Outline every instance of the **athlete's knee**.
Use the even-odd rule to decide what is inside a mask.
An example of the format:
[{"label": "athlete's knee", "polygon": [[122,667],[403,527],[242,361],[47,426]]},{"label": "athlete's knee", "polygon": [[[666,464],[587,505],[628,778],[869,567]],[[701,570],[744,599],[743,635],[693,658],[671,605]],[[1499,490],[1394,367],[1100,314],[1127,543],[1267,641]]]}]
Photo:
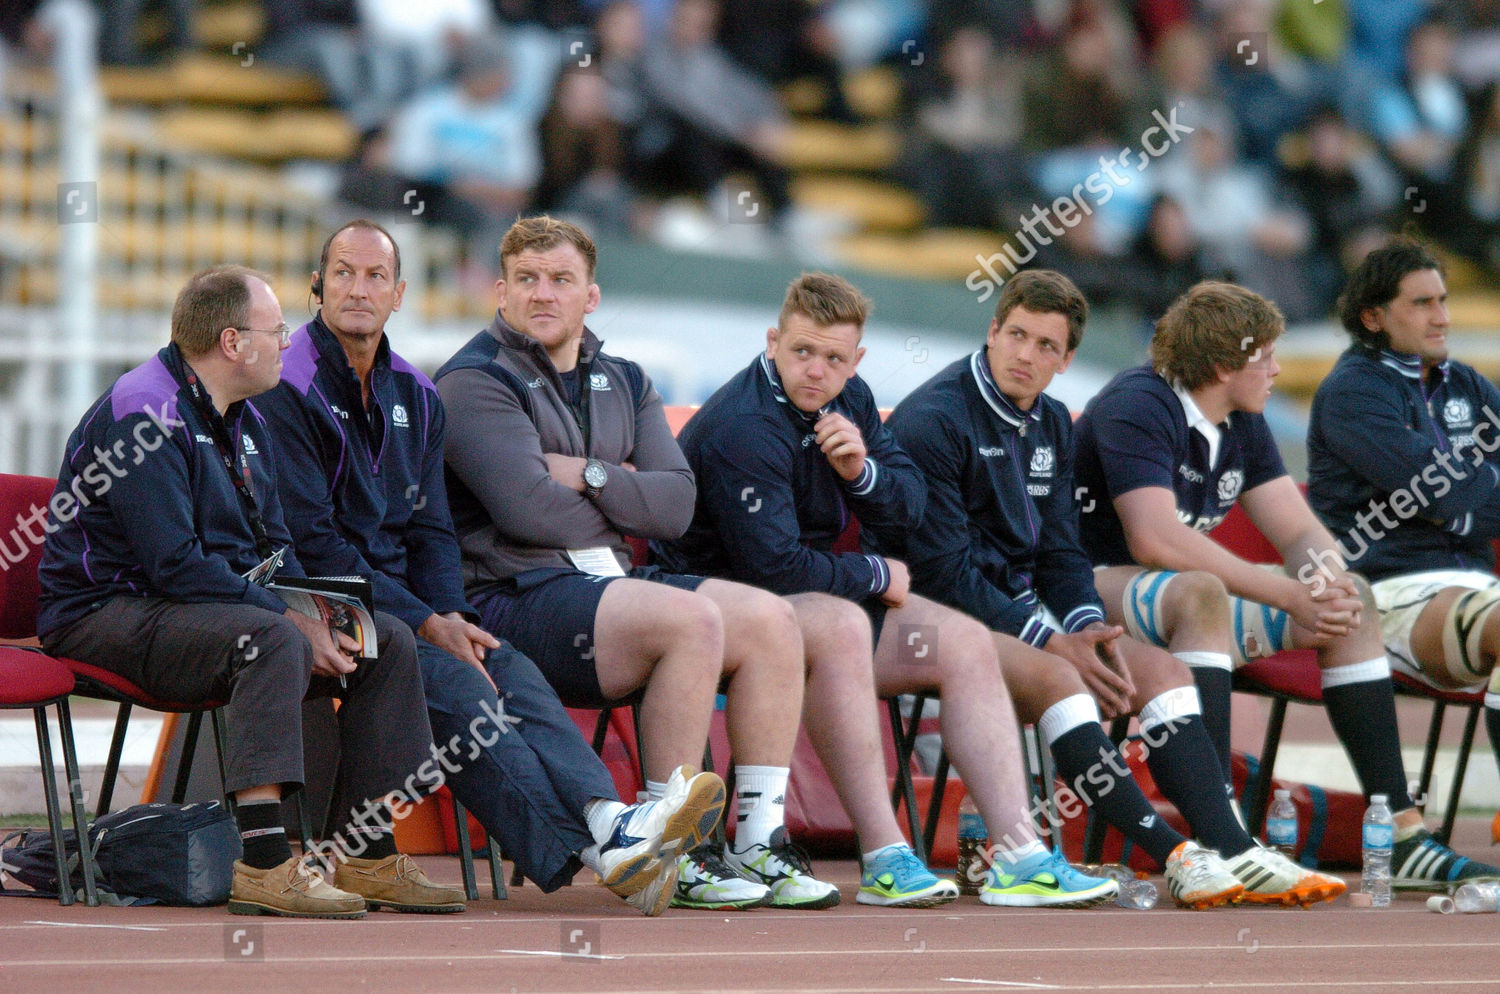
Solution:
[{"label": "athlete's knee", "polygon": [[1189,624],[1199,627],[1225,627],[1229,620],[1228,593],[1222,581],[1216,575],[1203,571],[1189,571],[1175,575],[1166,586],[1164,610],[1172,627]]}]

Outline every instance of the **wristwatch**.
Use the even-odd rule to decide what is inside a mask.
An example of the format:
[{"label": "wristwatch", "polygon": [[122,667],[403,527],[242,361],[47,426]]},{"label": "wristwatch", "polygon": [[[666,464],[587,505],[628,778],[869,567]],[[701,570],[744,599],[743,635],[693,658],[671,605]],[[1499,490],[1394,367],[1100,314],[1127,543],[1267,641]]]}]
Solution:
[{"label": "wristwatch", "polygon": [[582,474],[585,485],[584,495],[591,500],[597,498],[607,482],[608,476],[606,465],[597,459],[591,458],[586,461]]}]

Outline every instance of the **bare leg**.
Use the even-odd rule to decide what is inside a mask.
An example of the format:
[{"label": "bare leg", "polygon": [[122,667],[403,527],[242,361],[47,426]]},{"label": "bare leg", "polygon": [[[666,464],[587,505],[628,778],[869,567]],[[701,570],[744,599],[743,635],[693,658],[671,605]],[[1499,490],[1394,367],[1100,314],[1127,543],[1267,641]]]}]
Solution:
[{"label": "bare leg", "polygon": [[701,762],[724,654],[724,632],[719,610],[709,598],[677,588],[633,579],[611,581],[601,598],[595,619],[595,663],[601,690],[610,698],[625,697],[644,687],[640,709],[643,765],[649,778],[664,782],[679,764],[696,768]]}]

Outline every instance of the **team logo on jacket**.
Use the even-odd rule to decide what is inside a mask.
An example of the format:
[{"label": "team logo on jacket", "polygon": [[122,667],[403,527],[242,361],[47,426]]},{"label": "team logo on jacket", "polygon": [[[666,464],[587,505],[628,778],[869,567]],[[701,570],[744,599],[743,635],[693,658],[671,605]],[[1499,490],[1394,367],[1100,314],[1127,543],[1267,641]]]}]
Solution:
[{"label": "team logo on jacket", "polygon": [[1036,447],[1030,461],[1030,474],[1041,476],[1049,476],[1053,472],[1055,460],[1053,447],[1046,445]]},{"label": "team logo on jacket", "polygon": [[246,455],[259,455],[258,450],[254,443],[253,438],[249,435],[245,433],[242,437],[242,447]]},{"label": "team logo on jacket", "polygon": [[392,421],[395,426],[404,427],[409,426],[409,419],[408,414],[404,406],[400,404],[394,404],[392,410]]},{"label": "team logo on jacket", "polygon": [[1442,413],[1443,419],[1449,428],[1459,428],[1471,426],[1473,421],[1471,405],[1466,398],[1452,398],[1445,403]]},{"label": "team logo on jacket", "polygon": [[607,374],[597,372],[590,374],[589,381],[590,390],[595,392],[610,391],[612,387]]},{"label": "team logo on jacket", "polygon": [[1243,472],[1237,469],[1228,471],[1219,479],[1217,487],[1218,498],[1222,505],[1233,503],[1239,494],[1243,484]]},{"label": "team logo on jacket", "polygon": [[1003,447],[995,446],[991,447],[981,446],[978,450],[980,456],[985,458],[1002,457],[1006,454]]}]

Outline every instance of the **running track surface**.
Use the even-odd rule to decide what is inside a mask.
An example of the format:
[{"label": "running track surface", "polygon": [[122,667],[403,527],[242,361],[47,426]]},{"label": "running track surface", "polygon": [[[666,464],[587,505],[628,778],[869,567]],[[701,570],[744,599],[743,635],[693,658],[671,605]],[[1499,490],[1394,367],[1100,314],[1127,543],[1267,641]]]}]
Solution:
[{"label": "running track surface", "polygon": [[[286,992],[583,992],[810,991],[814,992],[1159,991],[1181,990],[1322,992],[1421,991],[1500,991],[1500,916],[1430,914],[1421,895],[1399,895],[1388,911],[1353,909],[1345,899],[1306,910],[1244,907],[1193,913],[1172,908],[1168,897],[1153,911],[992,909],[966,897],[943,908],[915,912],[856,905],[857,873],[853,862],[818,862],[815,871],[840,886],[845,902],[832,911],[721,913],[672,910],[660,919],[644,919],[582,874],[574,886],[546,896],[528,883],[503,903],[481,897],[464,915],[431,917],[379,913],[351,923],[240,917],[215,909],[61,907],[39,899],[0,899],[0,992],[81,992],[95,987],[119,994],[219,991]],[[1489,846],[1488,819],[1466,818],[1455,835],[1460,849],[1481,859],[1500,854]],[[436,880],[457,884],[457,859],[425,856],[421,861]]]}]

